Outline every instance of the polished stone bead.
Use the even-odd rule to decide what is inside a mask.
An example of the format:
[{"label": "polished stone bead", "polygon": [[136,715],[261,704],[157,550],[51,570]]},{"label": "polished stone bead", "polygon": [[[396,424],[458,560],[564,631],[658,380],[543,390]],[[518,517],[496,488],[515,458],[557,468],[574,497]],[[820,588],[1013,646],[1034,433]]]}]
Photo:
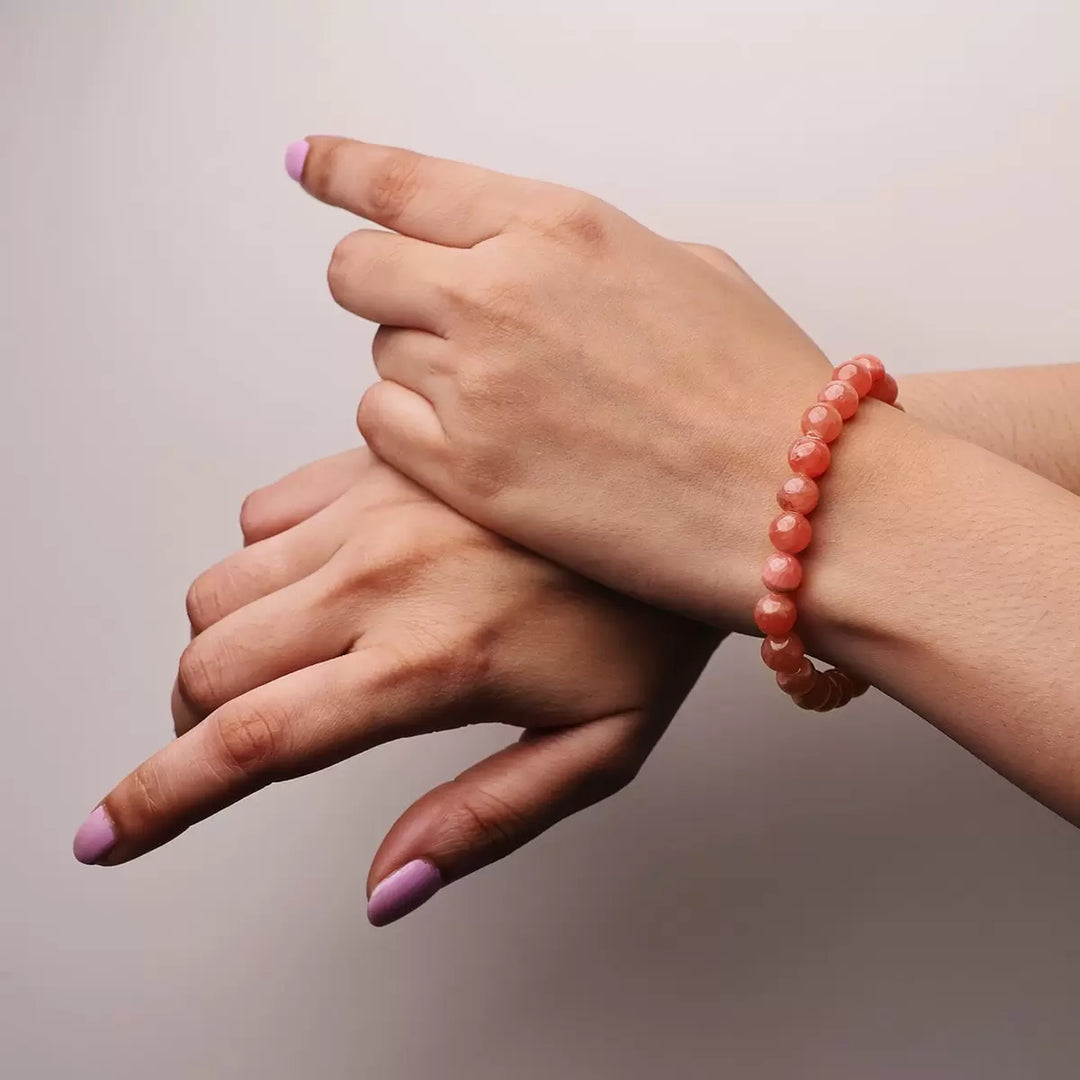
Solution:
[{"label": "polished stone bead", "polygon": [[852,362],[866,367],[871,376],[872,383],[877,383],[885,376],[885,368],[883,362],[877,357],[871,354],[862,354],[853,358]]},{"label": "polished stone bead", "polygon": [[844,420],[850,419],[857,411],[860,399],[855,389],[848,382],[830,381],[820,392],[818,396],[819,401],[833,406]]},{"label": "polished stone bead", "polygon": [[874,385],[871,389],[869,395],[882,401],[887,404],[892,405],[895,403],[898,395],[898,386],[895,379],[890,374],[885,374],[882,380]]},{"label": "polished stone bead", "polygon": [[836,367],[833,373],[834,380],[848,383],[854,388],[860,399],[866,396],[872,386],[872,379],[869,370],[861,365],[853,362],[847,362]]},{"label": "polished stone bead", "polygon": [[839,698],[834,707],[839,708],[848,704],[854,695],[854,688],[851,680],[846,673],[837,669],[832,669],[826,673],[826,676],[836,684],[838,690]]},{"label": "polished stone bead", "polygon": [[789,596],[778,593],[769,592],[759,599],[754,610],[755,623],[762,632],[773,637],[783,637],[793,629],[797,618],[797,610],[793,599]]},{"label": "polished stone bead", "polygon": [[803,474],[813,478],[821,475],[828,469],[831,459],[831,453],[827,444],[820,439],[812,436],[801,436],[792,443],[788,453],[788,462],[794,472]]},{"label": "polished stone bead", "polygon": [[777,502],[781,509],[801,513],[805,515],[810,513],[817,507],[819,499],[819,489],[817,483],[809,477],[801,474],[795,474],[788,478],[781,486],[777,494]]},{"label": "polished stone bead", "polygon": [[832,690],[832,684],[820,673],[816,673],[817,677],[810,689],[803,693],[792,697],[793,702],[799,707],[810,710],[814,710],[831,696]]},{"label": "polished stone bead", "polygon": [[804,550],[810,543],[812,536],[812,528],[808,519],[803,514],[787,511],[777,516],[769,526],[769,537],[777,550],[791,554],[796,554]]},{"label": "polished stone bead", "polygon": [[791,672],[777,671],[776,676],[777,683],[781,690],[792,696],[803,694],[813,687],[820,675],[809,658],[804,657],[803,662],[798,670]]},{"label": "polished stone bead", "polygon": [[853,675],[848,674],[848,678],[852,685],[852,694],[854,698],[862,695],[869,689],[871,684],[868,681]]},{"label": "polished stone bead", "polygon": [[762,575],[762,582],[769,591],[785,593],[793,591],[798,588],[802,581],[803,573],[801,562],[793,555],[780,552],[773,552],[766,559]]},{"label": "polished stone bead", "polygon": [[838,706],[840,695],[839,689],[835,681],[830,679],[823,672],[822,679],[822,683],[828,688],[828,692],[824,698],[819,704],[815,706],[814,711],[823,712],[830,711]]},{"label": "polished stone bead", "polygon": [[843,419],[834,406],[819,402],[812,405],[805,410],[801,419],[801,429],[804,434],[817,437],[828,443],[835,441],[842,431]]},{"label": "polished stone bead", "polygon": [[802,665],[804,657],[804,650],[802,642],[798,635],[792,632],[783,637],[777,638],[768,635],[762,643],[761,652],[762,658],[767,666],[775,671],[796,672]]}]

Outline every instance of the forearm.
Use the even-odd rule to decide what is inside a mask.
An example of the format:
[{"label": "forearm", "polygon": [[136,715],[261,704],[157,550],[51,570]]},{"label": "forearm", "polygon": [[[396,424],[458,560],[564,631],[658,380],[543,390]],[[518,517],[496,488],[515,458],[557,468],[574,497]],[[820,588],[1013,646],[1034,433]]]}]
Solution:
[{"label": "forearm", "polygon": [[902,400],[910,414],[946,432],[975,443],[1037,473],[1079,495],[1080,490],[1080,364],[907,375],[902,380]]},{"label": "forearm", "polygon": [[841,442],[815,520],[815,542],[806,559],[807,576],[802,603],[809,650],[850,667],[917,712],[1004,775],[1074,822],[1080,824],[1080,515],[1080,497],[990,452],[868,402]]}]

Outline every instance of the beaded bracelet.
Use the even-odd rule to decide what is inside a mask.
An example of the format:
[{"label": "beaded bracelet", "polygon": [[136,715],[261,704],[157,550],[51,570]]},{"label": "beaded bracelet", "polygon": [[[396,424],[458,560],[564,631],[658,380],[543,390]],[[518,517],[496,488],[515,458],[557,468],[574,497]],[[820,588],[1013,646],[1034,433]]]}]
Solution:
[{"label": "beaded bracelet", "polygon": [[761,580],[769,591],[757,601],[754,612],[755,623],[766,636],[761,650],[764,663],[775,672],[778,685],[799,707],[822,712],[841,707],[867,690],[870,684],[839,669],[819,671],[805,654],[803,644],[794,630],[798,612],[791,594],[802,584],[803,570],[797,555],[808,547],[813,533],[807,516],[818,506],[819,490],[815,479],[826,472],[832,459],[829,445],[840,436],[844,421],[854,417],[862,398],[871,396],[899,409],[897,383],[876,356],[861,355],[835,368],[832,380],[819,393],[817,402],[806,409],[801,418],[802,435],[794,440],[787,455],[793,474],[780,487],[776,498],[782,512],[771,523],[768,534],[775,549],[767,558]]}]

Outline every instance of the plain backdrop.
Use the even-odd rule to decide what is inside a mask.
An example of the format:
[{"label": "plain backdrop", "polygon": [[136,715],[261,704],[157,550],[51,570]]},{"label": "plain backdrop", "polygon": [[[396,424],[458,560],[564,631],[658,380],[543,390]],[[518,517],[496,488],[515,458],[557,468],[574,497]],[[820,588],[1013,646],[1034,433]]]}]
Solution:
[{"label": "plain backdrop", "polygon": [[391,745],[322,774],[265,791],[135,864],[111,871],[77,866],[68,846],[76,824],[120,775],[170,738],[168,690],[187,631],[182,602],[189,580],[238,544],[237,512],[245,492],[307,461],[355,443],[354,404],[371,377],[370,328],[335,308],[323,280],[331,247],[354,223],[299,193],[281,167],[285,143],[312,131],[350,134],[570,183],[607,198],[665,234],[723,245],[837,358],[871,349],[898,371],[1077,360],[1080,5],[1049,2],[554,0],[299,2],[7,2],[0,4],[0,306],[3,640],[0,763],[0,1076],[6,1078],[502,1080],[697,1080],[1055,1080],[1076,1077],[1080,1050],[1080,846],[1076,832],[878,692],[831,716],[802,715],[777,694],[747,638],[728,642],[638,780],[628,790],[445,893],[401,924],[376,932],[364,920],[364,874],[384,830],[414,797],[514,736],[491,728]]}]

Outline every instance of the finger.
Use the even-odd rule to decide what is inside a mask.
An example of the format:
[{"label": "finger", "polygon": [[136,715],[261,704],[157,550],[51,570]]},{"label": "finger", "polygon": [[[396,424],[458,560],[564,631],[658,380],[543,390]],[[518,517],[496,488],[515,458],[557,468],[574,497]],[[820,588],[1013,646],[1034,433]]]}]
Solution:
[{"label": "finger", "polygon": [[328,766],[382,742],[460,723],[462,718],[444,704],[438,713],[428,703],[439,699],[439,674],[429,665],[406,665],[391,649],[371,647],[290,674],[228,703],[203,722],[147,760],[118,784],[87,819],[75,837],[74,852],[79,861],[112,865],[130,860],[176,837],[190,826],[275,781],[291,778]]},{"label": "finger", "polygon": [[177,678],[177,697],[186,707],[173,717],[178,734],[236,697],[298,669],[343,655],[360,637],[360,629],[338,575],[328,572],[311,575],[242,606],[195,637],[180,656]]},{"label": "finger", "polygon": [[276,592],[307,577],[326,564],[341,546],[349,532],[349,509],[339,498],[307,519],[281,533],[252,544],[232,554],[200,575],[189,588],[186,599],[186,608],[193,635],[200,634],[227,616],[258,599]]},{"label": "finger", "polygon": [[382,379],[397,383],[423,396],[430,402],[434,402],[451,381],[455,346],[442,337],[424,331],[394,326],[381,326],[373,338],[372,354],[376,370]]},{"label": "finger", "polygon": [[617,792],[633,778],[663,730],[639,712],[612,716],[574,728],[528,732],[518,741],[418,799],[394,824],[377,851],[369,875],[369,920],[376,926],[391,922],[420,906],[442,886],[502,858],[567,817]]},{"label": "finger", "polygon": [[312,516],[335,500],[370,468],[373,456],[366,447],[357,447],[309,464],[248,495],[242,505],[240,519],[245,544],[252,544],[283,532]]},{"label": "finger", "polygon": [[446,484],[446,478],[441,468],[446,448],[446,437],[433,405],[425,397],[398,383],[383,379],[369,387],[361,399],[357,414],[357,425],[366,442],[376,456],[395,468],[402,469],[402,463],[407,461],[413,466],[406,474],[422,486],[435,491],[425,480],[426,476]]},{"label": "finger", "polygon": [[314,197],[405,235],[451,247],[470,247],[503,231],[536,188],[537,183],[457,162],[425,156],[408,150],[328,136],[312,136],[288,147],[286,162],[290,174]]},{"label": "finger", "polygon": [[358,230],[345,237],[335,248],[327,273],[328,284],[335,301],[347,311],[373,322],[415,327],[441,334],[446,330],[451,309],[450,290],[445,283],[454,281],[461,273],[460,263],[461,253],[390,232],[375,230]]}]

